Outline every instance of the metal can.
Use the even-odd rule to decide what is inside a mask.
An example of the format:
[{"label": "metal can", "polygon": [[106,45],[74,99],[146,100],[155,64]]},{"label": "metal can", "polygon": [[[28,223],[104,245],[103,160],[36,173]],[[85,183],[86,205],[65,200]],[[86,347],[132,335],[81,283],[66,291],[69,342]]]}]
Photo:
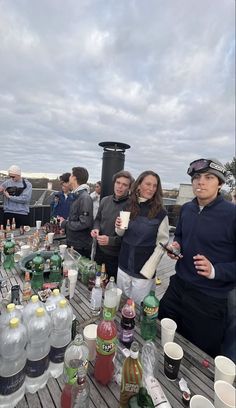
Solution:
[{"label": "metal can", "polygon": [[72,324],[71,335],[72,340],[74,340],[74,339],[76,335],[76,327],[77,323],[76,319],[76,315],[73,314]]}]

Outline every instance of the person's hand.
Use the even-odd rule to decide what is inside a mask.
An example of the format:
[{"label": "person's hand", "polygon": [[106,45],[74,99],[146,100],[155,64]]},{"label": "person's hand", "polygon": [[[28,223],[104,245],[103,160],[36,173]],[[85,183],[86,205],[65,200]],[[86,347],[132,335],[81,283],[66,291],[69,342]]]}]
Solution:
[{"label": "person's hand", "polygon": [[121,229],[122,222],[121,217],[118,216],[116,219],[115,223],[115,227]]},{"label": "person's hand", "polygon": [[208,259],[205,256],[198,254],[197,255],[193,257],[194,261],[194,264],[198,274],[207,278],[209,278],[212,272],[212,265]]},{"label": "person's hand", "polygon": [[97,237],[97,241],[100,246],[104,246],[108,245],[109,241],[109,236],[105,235],[98,235]]},{"label": "person's hand", "polygon": [[1,184],[0,186],[0,192],[3,192],[4,190],[4,188]]},{"label": "person's hand", "polygon": [[90,234],[92,238],[97,238],[97,237],[99,234],[99,230],[98,229],[94,229],[90,231],[92,232]]},{"label": "person's hand", "polygon": [[[181,248],[179,243],[176,241],[174,241],[169,245],[166,247],[170,249],[170,250],[175,249],[180,252],[181,252]],[[172,254],[168,252],[167,253],[167,254],[171,259],[176,260],[177,260],[183,257],[182,255],[180,256],[174,255],[176,254]]]},{"label": "person's hand", "polygon": [[7,190],[4,190],[3,193],[6,198],[9,198],[10,196],[10,195]]},{"label": "person's hand", "polygon": [[60,227],[62,223],[65,219],[63,217],[59,216],[57,216],[57,219],[61,220],[60,221]]}]

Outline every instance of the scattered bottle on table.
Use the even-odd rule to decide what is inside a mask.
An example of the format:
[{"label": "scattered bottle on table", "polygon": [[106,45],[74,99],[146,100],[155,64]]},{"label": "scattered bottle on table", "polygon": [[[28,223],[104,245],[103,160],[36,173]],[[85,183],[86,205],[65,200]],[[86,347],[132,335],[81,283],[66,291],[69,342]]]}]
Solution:
[{"label": "scattered bottle on table", "polygon": [[59,254],[58,250],[55,250],[53,254],[50,259],[50,273],[49,278],[50,282],[59,282],[60,284],[62,277],[62,259],[60,255]]},{"label": "scattered bottle on table", "polygon": [[100,273],[97,273],[95,284],[94,288],[92,289],[90,305],[91,313],[94,316],[99,316],[101,311],[102,305],[102,297],[101,278]]},{"label": "scattered bottle on table", "polygon": [[108,384],[111,380],[114,372],[114,365],[113,361],[116,350],[117,338],[117,330],[116,325],[113,320],[112,315],[108,310],[104,310],[103,315],[103,320],[99,324],[97,330],[97,338],[96,343],[97,355],[95,363],[94,374],[95,379],[100,382],[104,385]]},{"label": "scattered bottle on table", "polygon": [[120,408],[127,408],[128,404],[128,400],[134,395],[138,394],[139,390],[141,386],[142,378],[142,368],[141,364],[139,360],[139,347],[138,342],[134,341],[131,346],[130,352],[130,356],[125,359],[122,370],[121,390],[120,397]]},{"label": "scattered bottle on table", "polygon": [[57,307],[59,303],[59,301],[65,299],[64,295],[61,293],[60,293],[59,289],[54,289],[50,296],[47,299],[45,305],[45,307],[49,315],[53,314],[52,313]]},{"label": "scattered bottle on table", "polygon": [[40,253],[37,253],[35,257],[33,258],[32,263],[32,274],[31,285],[32,289],[34,289],[38,290],[42,289],[44,282],[44,269],[45,261],[43,257],[42,257]]},{"label": "scattered bottle on table", "polygon": [[35,313],[30,322],[28,326],[28,341],[26,349],[27,355],[26,373],[26,377],[25,384],[27,392],[34,393],[45,386],[49,377],[49,362],[50,342],[51,322],[50,318],[46,312],[44,308],[40,307],[36,309]]},{"label": "scattered bottle on table", "polygon": [[104,310],[106,310],[111,313],[113,319],[116,313],[117,297],[117,285],[116,285],[114,277],[112,276],[109,281],[105,289],[104,300]]},{"label": "scattered bottle on table", "polygon": [[70,405],[74,408],[89,408],[89,403],[90,389],[85,370],[81,370],[80,372],[79,370],[77,377],[77,381],[72,390],[72,405]]},{"label": "scattered bottle on table", "polygon": [[26,354],[25,348],[27,340],[27,335],[25,326],[21,323],[19,319],[14,317],[10,321],[8,326],[1,332],[0,353],[1,357],[0,372],[0,407],[15,407],[19,401],[23,398],[25,390],[25,376]]},{"label": "scattered bottle on table", "polygon": [[68,270],[64,270],[63,273],[63,277],[61,285],[61,293],[68,301],[70,298],[70,282],[68,276]]},{"label": "scattered bottle on table", "polygon": [[40,307],[46,308],[44,306],[44,305],[39,299],[38,295],[33,295],[30,300],[26,305],[23,310],[23,321],[26,327],[30,324],[31,320],[35,314],[36,309]]},{"label": "scattered bottle on table", "polygon": [[22,296],[22,300],[25,301],[29,301],[32,295],[32,291],[30,279],[30,273],[31,272],[27,271],[25,273],[25,278],[23,283]]},{"label": "scattered bottle on table", "polygon": [[11,288],[11,303],[13,303],[17,306],[21,305],[20,296],[20,285],[13,285]]},{"label": "scattered bottle on table", "polygon": [[126,303],[123,307],[121,312],[122,314],[121,322],[120,341],[128,348],[130,348],[131,344],[133,341],[134,337],[135,317],[135,311],[132,299],[128,299]]},{"label": "scattered bottle on table", "polygon": [[[141,364],[143,369],[144,379],[151,375],[152,376],[157,378],[158,376],[158,366],[159,356],[157,348],[154,342],[153,342],[149,340],[144,342],[142,349],[141,358]],[[145,382],[143,382],[144,384],[145,386]]]},{"label": "scattered bottle on table", "polygon": [[68,346],[65,351],[63,372],[64,376],[64,380],[65,384],[61,396],[61,408],[65,408],[73,406],[72,403],[73,395],[72,397],[73,388],[76,384],[77,380],[77,375],[82,372],[86,374],[88,366],[88,361],[89,351],[88,347],[81,334],[78,334],[72,342]]},{"label": "scattered bottle on table", "polygon": [[11,238],[7,238],[4,244],[3,252],[4,258],[3,266],[5,270],[11,270],[14,266],[15,262],[14,262],[15,244],[15,243]]},{"label": "scattered bottle on table", "polygon": [[14,216],[12,219],[11,229],[14,230],[16,229],[16,224]]},{"label": "scattered bottle on table", "polygon": [[64,356],[66,348],[71,340],[71,330],[72,326],[73,312],[71,307],[66,299],[60,300],[58,305],[51,315],[51,323],[52,327],[51,336],[50,362],[50,374],[55,378],[59,377],[63,373],[63,368]]},{"label": "scattered bottle on table", "polygon": [[105,263],[102,263],[101,268],[101,286],[104,290],[105,289],[108,282],[108,278],[106,272],[106,268]]},{"label": "scattered bottle on table", "polygon": [[20,311],[21,310],[16,309],[16,305],[13,303],[9,303],[6,308],[2,313],[0,316],[0,333],[3,329],[3,328],[8,326],[11,319],[15,317],[19,319],[21,322],[22,318],[22,315]]},{"label": "scattered bottle on table", "polygon": [[159,301],[156,297],[154,291],[150,291],[150,293],[144,298],[142,306],[141,327],[141,335],[144,340],[153,340],[156,338],[157,330],[157,322],[156,322],[158,315]]},{"label": "scattered bottle on table", "polygon": [[96,263],[94,262],[90,268],[89,272],[88,287],[88,288],[91,292],[93,288],[94,288],[96,279],[96,274],[97,270],[96,267]]},{"label": "scattered bottle on table", "polygon": [[8,233],[11,229],[10,219],[7,219],[6,226],[6,228],[5,228]]},{"label": "scattered bottle on table", "polygon": [[50,251],[50,244],[48,240],[48,236],[47,235],[45,236],[44,247],[45,251]]}]

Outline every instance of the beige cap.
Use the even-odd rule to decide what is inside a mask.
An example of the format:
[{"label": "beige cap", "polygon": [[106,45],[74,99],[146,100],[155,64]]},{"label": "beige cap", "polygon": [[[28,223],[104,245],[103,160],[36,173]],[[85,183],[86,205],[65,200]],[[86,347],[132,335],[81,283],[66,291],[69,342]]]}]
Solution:
[{"label": "beige cap", "polygon": [[19,175],[21,175],[21,171],[20,167],[16,165],[12,165],[8,170],[8,174]]}]

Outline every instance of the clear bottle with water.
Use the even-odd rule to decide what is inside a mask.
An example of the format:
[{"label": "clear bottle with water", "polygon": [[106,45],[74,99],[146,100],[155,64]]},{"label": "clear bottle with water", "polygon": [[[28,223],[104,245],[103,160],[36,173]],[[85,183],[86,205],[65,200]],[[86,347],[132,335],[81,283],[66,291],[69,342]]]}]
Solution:
[{"label": "clear bottle with water", "polygon": [[108,311],[112,315],[112,319],[114,317],[116,313],[117,295],[117,286],[115,282],[115,280],[113,276],[111,276],[109,281],[107,285],[106,286],[104,297],[104,310]]},{"label": "clear bottle with water", "polygon": [[50,365],[49,369],[51,375],[55,378],[59,377],[63,373],[63,368],[64,356],[67,345],[71,342],[71,330],[72,326],[73,312],[71,307],[66,299],[63,299],[59,301],[58,305],[51,315],[52,328],[51,337],[50,361]]},{"label": "clear bottle with water", "polygon": [[26,354],[25,348],[27,340],[27,334],[25,326],[20,321],[18,318],[12,318],[6,328],[4,328],[1,336],[0,349],[0,408],[14,408],[19,401],[23,398],[25,390],[25,376]]},{"label": "clear bottle with water", "polygon": [[99,272],[96,277],[95,285],[92,290],[91,297],[90,306],[91,314],[94,316],[99,316],[101,311],[102,305],[102,294],[103,292],[101,286],[101,276]]},{"label": "clear bottle with water", "polygon": [[23,312],[23,323],[24,323],[26,327],[28,327],[29,323],[34,315],[37,308],[42,307],[45,309],[44,303],[40,301],[38,295],[32,295],[31,298],[30,302],[24,307]]},{"label": "clear bottle with water", "polygon": [[60,300],[65,299],[65,298],[62,293],[60,293],[59,289],[54,289],[52,293],[47,299],[45,306],[47,311],[50,316],[52,313],[56,308],[57,307]]},{"label": "clear bottle with water", "polygon": [[77,378],[77,382],[72,391],[72,405],[70,405],[74,408],[89,408],[89,404],[90,388],[87,378],[86,372],[82,370],[78,372]]},{"label": "clear bottle with water", "polygon": [[16,307],[14,303],[9,303],[6,308],[0,316],[0,332],[1,332],[3,328],[9,325],[10,320],[14,317],[20,318],[19,319],[21,322],[22,318],[22,314],[20,310],[16,309]]},{"label": "clear bottle with water", "polygon": [[50,342],[51,324],[51,320],[49,316],[46,312],[44,308],[40,307],[36,309],[35,314],[32,318],[29,326],[28,327],[28,343],[26,349],[27,354],[26,375],[25,386],[27,392],[34,393],[45,386],[47,382],[49,375],[49,362]]}]

